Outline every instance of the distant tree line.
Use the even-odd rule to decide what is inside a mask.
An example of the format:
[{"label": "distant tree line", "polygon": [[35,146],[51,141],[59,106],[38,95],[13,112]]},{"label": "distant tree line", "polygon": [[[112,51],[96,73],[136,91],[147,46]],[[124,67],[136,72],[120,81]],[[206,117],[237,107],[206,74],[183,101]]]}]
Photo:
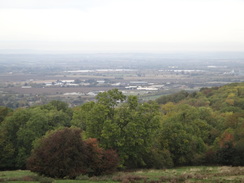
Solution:
[{"label": "distant tree line", "polygon": [[235,83],[226,86],[210,88],[202,88],[199,92],[189,93],[182,91],[178,93],[161,97],[156,100],[143,103],[139,102],[137,96],[126,96],[116,89],[98,94],[95,101],[85,103],[73,108],[68,107],[68,104],[60,101],[53,101],[47,104],[25,108],[20,108],[13,110],[4,106],[0,107],[0,170],[15,169],[28,169],[50,177],[67,177],[74,178],[80,174],[86,174],[90,176],[111,173],[117,169],[152,168],[168,168],[176,166],[197,165],[223,165],[244,166],[244,83]]}]

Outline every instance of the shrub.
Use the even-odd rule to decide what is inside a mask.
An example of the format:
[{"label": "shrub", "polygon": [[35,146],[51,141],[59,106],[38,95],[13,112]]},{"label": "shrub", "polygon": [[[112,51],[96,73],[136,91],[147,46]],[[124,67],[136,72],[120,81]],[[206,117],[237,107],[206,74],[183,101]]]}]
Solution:
[{"label": "shrub", "polygon": [[151,151],[144,157],[146,166],[146,168],[153,168],[157,169],[168,168],[172,168],[174,166],[173,161],[171,157],[171,155],[169,151],[164,149],[165,150],[161,150],[154,148],[155,149],[151,149]]},{"label": "shrub", "polygon": [[86,164],[87,158],[86,145],[83,141],[81,137],[81,130],[76,128],[62,128],[64,129],[54,131],[48,134],[42,138],[37,146],[33,151],[30,157],[27,162],[27,168],[34,172],[36,172],[42,175],[51,177],[56,178],[63,178],[65,177],[74,178],[82,173],[86,172]]},{"label": "shrub", "polygon": [[105,150],[99,147],[98,144],[97,139],[93,138],[89,138],[91,139],[86,140],[88,156],[88,163],[87,161],[88,168],[87,172],[89,176],[93,176],[94,175],[96,176],[105,174],[109,174],[114,172],[118,166],[119,162],[119,159],[117,153],[113,150]]},{"label": "shrub", "polygon": [[53,131],[42,138],[38,143],[36,147],[33,151],[27,162],[27,168],[42,175],[55,178],[62,178],[66,177],[70,178],[74,178],[81,174],[88,174],[89,176],[107,174],[114,172],[118,166],[119,160],[118,156],[116,152],[112,150],[105,150],[99,147],[96,139],[90,139],[83,141],[81,137],[81,130],[77,128],[64,128],[60,130]]},{"label": "shrub", "polygon": [[218,163],[222,165],[233,165],[235,161],[235,158],[238,157],[237,154],[237,152],[235,148],[232,143],[228,142],[226,142],[224,146],[219,148],[217,151],[216,155]]}]

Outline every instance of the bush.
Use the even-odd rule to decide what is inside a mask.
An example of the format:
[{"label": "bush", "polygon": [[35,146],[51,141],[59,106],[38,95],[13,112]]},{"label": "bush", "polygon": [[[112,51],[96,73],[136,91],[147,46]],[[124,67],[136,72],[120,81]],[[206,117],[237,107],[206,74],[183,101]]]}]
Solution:
[{"label": "bush", "polygon": [[217,150],[216,157],[219,164],[224,165],[230,166],[231,165],[237,165],[238,160],[235,160],[239,158],[239,157],[235,148],[231,143],[226,143],[225,147],[222,147]]},{"label": "bush", "polygon": [[42,138],[37,146],[33,151],[30,157],[27,162],[27,168],[34,172],[36,172],[42,175],[51,177],[56,178],[63,178],[65,177],[74,178],[82,173],[86,172],[86,163],[87,159],[86,144],[82,141],[81,134],[81,130],[76,128],[66,128],[54,131],[48,134]]},{"label": "bush", "polygon": [[114,172],[118,166],[119,162],[119,159],[117,153],[113,150],[105,150],[99,147],[98,144],[97,139],[93,138],[86,140],[88,156],[88,163],[87,161],[88,168],[87,172],[89,176],[93,176],[93,175],[97,176],[105,174],[109,174]]},{"label": "bush", "polygon": [[146,168],[162,169],[165,168],[172,168],[174,165],[173,160],[172,160],[170,152],[167,150],[152,149],[150,153],[148,153],[148,155],[144,157],[145,160]]},{"label": "bush", "polygon": [[81,174],[88,174],[89,176],[107,174],[114,172],[118,166],[119,160],[118,156],[116,152],[112,150],[105,150],[99,147],[96,139],[90,139],[83,141],[81,137],[81,130],[77,128],[63,128],[63,129],[54,131],[48,134],[41,139],[40,139],[39,143],[33,151],[30,157],[27,162],[27,168],[32,171],[40,174],[46,176],[56,178],[62,178],[66,177],[70,178],[74,178]]}]

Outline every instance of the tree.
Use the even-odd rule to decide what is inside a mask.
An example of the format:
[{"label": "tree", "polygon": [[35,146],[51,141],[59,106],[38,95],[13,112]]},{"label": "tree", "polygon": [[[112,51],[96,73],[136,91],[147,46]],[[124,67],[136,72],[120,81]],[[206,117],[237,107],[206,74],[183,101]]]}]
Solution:
[{"label": "tree", "polygon": [[15,167],[15,158],[14,160],[15,154],[15,148],[13,142],[12,144],[8,138],[6,138],[7,134],[7,133],[0,125],[0,150],[1,148],[0,155],[0,170],[11,169],[14,167]]},{"label": "tree", "polygon": [[168,112],[163,118],[162,126],[162,130],[160,136],[161,148],[164,149],[169,150],[172,158],[175,165],[187,165],[196,163],[198,159],[205,151],[205,146],[204,139],[207,139],[210,127],[205,121],[200,119],[199,111],[195,108],[188,105],[182,104],[184,105],[178,105],[174,107],[174,111]]},{"label": "tree", "polygon": [[217,149],[216,156],[217,154],[217,159],[218,163],[225,165],[232,165],[236,156],[236,151],[234,141],[235,141],[234,136],[234,130],[230,128],[226,130],[225,130],[222,135],[218,138],[216,139]]},{"label": "tree", "polygon": [[[47,104],[47,105],[24,109],[18,109],[14,111],[12,115],[5,118],[0,127],[0,131],[4,131],[4,135],[0,135],[0,147],[7,151],[4,153],[0,151],[0,158],[2,155],[6,159],[0,159],[0,167],[3,166],[3,168],[25,168],[26,160],[30,155],[33,144],[34,141],[44,135],[47,131],[52,130],[61,126],[69,127],[71,125],[70,123],[71,117],[69,113],[69,109],[62,108],[58,110],[53,105]],[[6,152],[10,152],[7,156]]]},{"label": "tree", "polygon": [[88,102],[80,106],[73,108],[73,115],[71,123],[73,125],[79,127],[83,130],[86,131],[86,124],[88,123],[89,119],[89,114],[90,112],[93,108],[95,104],[95,102],[91,101],[92,102]]},{"label": "tree", "polygon": [[82,173],[86,172],[86,164],[87,158],[86,145],[83,141],[81,137],[81,130],[77,128],[62,128],[64,129],[52,131],[40,139],[33,151],[27,163],[27,168],[34,172],[47,176],[57,178],[63,178],[65,177],[74,178]]},{"label": "tree", "polygon": [[90,138],[85,141],[85,142],[87,146],[87,156],[88,156],[86,164],[87,164],[87,169],[86,173],[90,176],[98,176],[100,175],[113,173],[117,168],[119,164],[119,158],[117,153],[113,150],[105,150],[99,146],[97,139],[93,138]]},{"label": "tree", "polygon": [[[109,123],[109,121],[113,120],[115,111],[115,106],[117,106],[119,102],[123,102],[126,98],[126,96],[122,94],[123,93],[117,90],[119,89],[114,89],[106,92],[102,92],[98,94],[96,98],[97,100],[96,104],[91,103],[90,105],[82,105],[85,107],[81,107],[86,111],[88,112],[86,116],[82,115],[82,111],[80,115],[84,116],[83,118],[86,122],[85,127],[86,125],[86,133],[87,137],[94,138],[98,139],[101,144],[104,144],[100,141],[102,141],[102,134],[103,128],[105,123]],[[90,111],[86,110],[86,106],[89,110]]]},{"label": "tree", "polygon": [[0,106],[0,125],[3,120],[4,122],[5,117],[6,117],[11,114],[12,110],[11,109],[6,107]]},{"label": "tree", "polygon": [[204,144],[203,140],[199,137],[191,133],[187,132],[188,131],[185,126],[181,124],[181,122],[168,121],[163,124],[163,128],[162,132],[161,137],[162,148],[165,149],[169,150],[170,153],[172,158],[175,165],[185,165],[194,164],[196,160],[197,156],[204,152]]},{"label": "tree", "polygon": [[176,103],[188,97],[189,95],[189,93],[183,90],[181,91],[180,92],[165,96],[162,96],[157,99],[156,98],[156,102],[158,102],[160,104],[165,104],[169,102],[173,102]]},{"label": "tree", "polygon": [[2,123],[0,127],[0,146],[2,150],[1,152],[0,150],[0,168],[5,169],[22,168],[17,166],[17,162],[18,150],[20,146],[17,139],[17,134],[19,129],[25,125],[26,121],[28,121],[30,117],[30,111],[26,109],[18,109],[10,116],[5,119]]},{"label": "tree", "polygon": [[[65,118],[64,119],[66,119],[68,121],[67,124],[63,124],[66,126],[67,126],[71,125],[68,123],[70,122],[73,115],[73,111],[69,107],[67,103],[60,101],[54,100],[45,105],[41,106],[40,105],[41,109],[47,109],[49,111],[53,111],[57,112],[58,111],[60,113],[65,114]],[[60,118],[62,119],[64,118]]]},{"label": "tree", "polygon": [[112,150],[105,150],[99,147],[98,143],[96,139],[87,139],[86,141],[82,140],[81,129],[77,128],[63,128],[61,129],[55,130],[48,133],[37,141],[31,155],[28,160],[27,165],[28,169],[39,174],[51,177],[58,178],[62,178],[66,177],[73,178],[81,174],[88,174],[89,176],[107,174],[111,173],[115,171],[118,165],[119,160],[116,152]]},{"label": "tree", "polygon": [[99,94],[95,103],[85,104],[76,112],[74,113],[81,123],[86,123],[81,125],[85,127],[85,134],[87,138],[96,138],[101,146],[106,149],[112,149],[116,150],[120,158],[122,166],[133,167],[146,167],[145,159],[154,143],[160,124],[160,119],[159,106],[155,103],[139,103],[137,96],[131,96],[127,97],[116,89]]},{"label": "tree", "polygon": [[100,92],[96,97],[98,103],[106,106],[109,108],[114,109],[114,108],[119,102],[123,102],[126,98],[126,97],[122,92],[117,89],[114,89],[110,90],[106,92]]},{"label": "tree", "polygon": [[216,140],[215,142],[216,154],[217,162],[224,165],[228,165],[243,166],[244,164],[244,144],[243,146],[244,139],[243,141],[244,133],[244,129],[243,131],[244,122],[241,126],[240,124],[240,128],[235,129],[229,128],[224,131]]},{"label": "tree", "polygon": [[103,121],[102,129],[100,139],[100,143],[105,149],[110,148],[117,150],[120,156],[121,163],[127,167],[134,167],[134,168],[147,166],[144,160],[144,158],[150,150],[154,143],[156,135],[156,133],[159,128],[159,106],[154,103],[147,103],[139,104],[136,96],[129,96],[126,103],[123,104],[119,107],[114,110],[114,114],[112,118],[108,118]]}]

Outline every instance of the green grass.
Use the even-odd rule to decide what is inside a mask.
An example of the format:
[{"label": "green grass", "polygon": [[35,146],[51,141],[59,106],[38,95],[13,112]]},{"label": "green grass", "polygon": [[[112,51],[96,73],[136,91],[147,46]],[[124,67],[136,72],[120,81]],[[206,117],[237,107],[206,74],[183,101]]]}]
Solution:
[{"label": "green grass", "polygon": [[201,166],[197,167],[181,167],[173,169],[153,170],[152,169],[146,170],[139,170],[131,172],[118,172],[112,175],[106,176],[94,177],[80,176],[75,180],[66,180],[52,179],[44,177],[39,176],[36,174],[26,170],[6,171],[0,171],[0,182],[25,183],[23,182],[31,183],[35,183],[39,182],[44,183],[96,183],[116,183],[120,182],[124,183],[128,183],[132,182],[137,183],[143,182],[141,183],[178,182],[186,182],[190,183],[199,182],[205,182],[209,183],[212,182],[235,183],[239,183],[244,182],[244,167],[230,167],[224,166],[220,167]]},{"label": "green grass", "polygon": [[31,172],[27,170],[17,170],[13,171],[0,171],[0,178],[6,178],[4,177],[11,178],[20,177],[27,176],[36,175],[36,174]]},{"label": "green grass", "polygon": [[84,180],[55,180],[54,183],[99,183],[97,182],[102,183],[119,183],[116,181],[108,181],[110,180],[106,181],[98,181]]}]

